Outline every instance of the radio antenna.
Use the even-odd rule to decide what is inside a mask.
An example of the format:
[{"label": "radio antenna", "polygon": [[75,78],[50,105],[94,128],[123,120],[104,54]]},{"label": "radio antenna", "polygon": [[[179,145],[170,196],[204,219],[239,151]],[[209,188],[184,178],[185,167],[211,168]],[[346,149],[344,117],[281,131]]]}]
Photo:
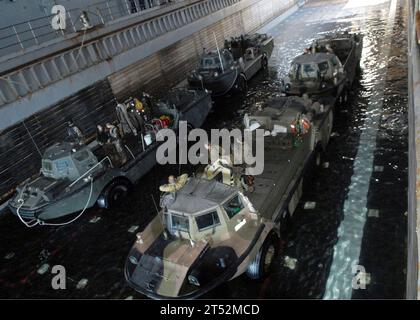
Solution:
[{"label": "radio antenna", "polygon": [[213,33],[214,39],[215,41],[218,54],[221,65],[222,71],[223,74],[224,72],[224,68],[223,63],[220,52],[217,41],[216,36],[214,31]]}]

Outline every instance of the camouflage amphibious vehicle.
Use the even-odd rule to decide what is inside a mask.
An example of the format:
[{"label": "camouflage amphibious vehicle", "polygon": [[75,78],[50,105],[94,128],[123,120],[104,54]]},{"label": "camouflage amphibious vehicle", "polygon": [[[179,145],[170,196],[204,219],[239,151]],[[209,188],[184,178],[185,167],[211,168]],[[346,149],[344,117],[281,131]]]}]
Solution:
[{"label": "camouflage amphibious vehicle", "polygon": [[243,35],[229,40],[225,40],[225,45],[223,49],[206,52],[201,57],[198,69],[194,71],[187,79],[190,87],[198,89],[205,88],[211,91],[213,96],[220,96],[226,94],[232,89],[236,89],[240,91],[244,91],[248,80],[252,78],[259,70],[267,68],[268,64],[268,60],[271,56],[274,45],[272,36],[264,34],[255,34],[251,35]]},{"label": "camouflage amphibious vehicle", "polygon": [[251,177],[247,176],[242,166],[232,167],[215,163],[208,165],[202,173],[194,177],[183,175],[172,185],[162,187],[161,210],[145,229],[137,235],[137,239],[130,251],[125,266],[125,278],[132,288],[152,298],[196,298],[222,283],[245,273],[252,279],[262,278],[270,269],[271,262],[277,253],[280,234],[280,225],[282,218],[293,214],[302,192],[302,179],[314,155],[327,145],[331,131],[333,117],[331,105],[312,101],[298,97],[282,97],[270,101],[264,109],[245,119],[245,127],[251,130],[257,126],[266,130],[264,172],[260,175]]},{"label": "camouflage amphibious vehicle", "polygon": [[350,88],[360,67],[359,66],[363,44],[363,40],[362,35],[358,34],[340,33],[314,41],[310,48],[303,54],[295,58],[291,64],[289,75],[282,80],[281,87],[281,91],[287,95],[299,95],[306,94],[310,96],[323,96],[330,95],[340,99],[346,100],[348,91]]},{"label": "camouflage amphibious vehicle", "polygon": [[[169,92],[166,97],[158,101],[153,101],[150,96],[144,95],[143,105],[138,99],[132,98],[128,99],[124,104],[118,104],[116,109],[118,120],[114,127],[122,136],[120,140],[113,143],[95,140],[88,144],[79,144],[69,141],[57,143],[47,149],[43,155],[41,168],[38,176],[27,180],[17,187],[16,195],[8,202],[11,209],[26,225],[32,225],[82,211],[97,204],[101,207],[108,208],[112,206],[121,198],[126,195],[131,184],[135,183],[157,163],[156,154],[157,148],[162,143],[156,140],[159,131],[166,128],[177,129],[180,121],[186,121],[194,127],[200,127],[205,120],[212,106],[210,94],[205,91],[195,90],[176,89]],[[121,150],[117,152],[117,146],[121,146]]]}]

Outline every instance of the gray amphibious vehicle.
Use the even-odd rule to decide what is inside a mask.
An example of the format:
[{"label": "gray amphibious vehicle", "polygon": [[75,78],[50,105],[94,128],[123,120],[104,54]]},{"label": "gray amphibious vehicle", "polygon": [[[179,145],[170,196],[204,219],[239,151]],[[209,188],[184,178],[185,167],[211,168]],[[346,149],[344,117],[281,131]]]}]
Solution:
[{"label": "gray amphibious vehicle", "polygon": [[[88,144],[80,144],[67,141],[54,144],[45,151],[42,160],[42,165],[38,176],[27,180],[17,187],[16,194],[9,202],[9,208],[28,226],[82,211],[97,204],[102,207],[107,208],[114,204],[122,197],[126,195],[131,184],[135,183],[157,163],[156,154],[157,148],[162,142],[157,142],[156,137],[160,130],[166,128],[177,129],[180,121],[186,121],[194,127],[200,127],[205,120],[212,106],[210,94],[205,91],[195,90],[176,89],[169,92],[165,99],[153,102],[149,99],[151,110],[147,117],[139,114],[145,110],[138,99],[129,99],[123,104],[117,104],[118,123],[114,124],[122,136],[121,140],[122,152],[116,152],[113,143],[100,143],[97,139]],[[137,103],[141,107],[136,110]]]},{"label": "gray amphibious vehicle", "polygon": [[281,85],[281,91],[287,95],[301,95],[306,94],[310,96],[333,96],[339,99],[347,100],[347,94],[360,67],[359,63],[361,58],[361,54],[363,45],[363,38],[361,34],[352,34],[345,32],[331,35],[314,41],[310,48],[303,54],[298,56],[292,61],[288,76],[283,79]]}]

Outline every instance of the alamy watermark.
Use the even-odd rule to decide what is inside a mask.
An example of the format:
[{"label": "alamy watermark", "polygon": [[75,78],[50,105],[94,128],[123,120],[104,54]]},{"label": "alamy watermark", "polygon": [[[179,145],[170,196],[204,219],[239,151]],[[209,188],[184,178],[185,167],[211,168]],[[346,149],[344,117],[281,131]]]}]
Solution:
[{"label": "alamy watermark", "polygon": [[352,274],[354,275],[352,281],[352,288],[356,290],[362,289],[362,290],[366,289],[366,285],[370,283],[370,274],[366,272],[364,266],[360,265],[353,265],[352,268]]},{"label": "alamy watermark", "polygon": [[53,277],[51,281],[51,285],[54,290],[65,290],[66,288],[66,270],[64,266],[60,265],[54,265],[51,271],[51,273],[55,275]]},{"label": "alamy watermark", "polygon": [[62,5],[54,5],[52,8],[51,12],[53,16],[51,23],[52,28],[57,31],[58,30],[65,30],[66,28],[66,10],[64,6]]},{"label": "alamy watermark", "polygon": [[[159,164],[163,165],[168,164],[185,164],[189,163],[194,165],[201,164],[207,165],[215,162],[219,159],[223,162],[229,165],[245,165],[245,173],[248,175],[258,175],[262,173],[264,169],[264,138],[265,130],[261,129],[246,129],[242,131],[238,129],[229,130],[225,129],[211,129],[210,139],[205,129],[194,129],[188,131],[187,122],[180,120],[178,134],[178,151],[176,147],[177,143],[177,133],[171,129],[164,129],[159,131],[156,137],[157,141],[162,142],[157,151],[156,158]],[[192,146],[188,148],[188,142],[195,142]]]}]

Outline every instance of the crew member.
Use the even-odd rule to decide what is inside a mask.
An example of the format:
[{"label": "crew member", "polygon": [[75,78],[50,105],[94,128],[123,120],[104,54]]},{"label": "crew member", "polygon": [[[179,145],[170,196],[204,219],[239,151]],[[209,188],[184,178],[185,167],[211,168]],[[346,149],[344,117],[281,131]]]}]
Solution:
[{"label": "crew member", "polygon": [[326,47],[326,51],[331,54],[334,54],[334,52],[330,44],[327,44]]},{"label": "crew member", "polygon": [[114,147],[116,151],[121,164],[123,164],[127,161],[127,157],[125,152],[123,148],[123,144],[117,127],[107,122],[106,126],[108,133],[108,143],[111,143]]},{"label": "crew member", "polygon": [[173,175],[168,176],[168,184],[162,185],[159,187],[160,191],[169,193],[173,193],[181,189],[186,183],[188,179],[188,174],[183,174],[177,178]]},{"label": "crew member", "polygon": [[85,143],[85,139],[81,131],[72,121],[68,121],[67,133],[68,139],[69,141],[79,145],[83,145]]},{"label": "crew member", "polygon": [[96,140],[98,141],[99,145],[103,146],[107,141],[107,135],[102,125],[97,125],[96,130]]}]

